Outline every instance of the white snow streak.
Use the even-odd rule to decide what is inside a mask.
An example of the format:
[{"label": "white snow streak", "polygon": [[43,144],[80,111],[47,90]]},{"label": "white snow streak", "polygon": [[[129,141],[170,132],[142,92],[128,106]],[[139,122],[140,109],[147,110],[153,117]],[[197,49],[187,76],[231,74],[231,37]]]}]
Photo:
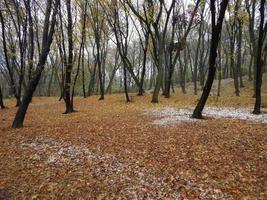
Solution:
[{"label": "white snow streak", "polygon": [[[267,124],[267,114],[253,115],[250,109],[243,108],[223,107],[225,108],[210,107],[206,107],[203,112],[203,116],[205,116],[215,118],[227,118],[257,122]],[[190,118],[193,112],[193,108],[187,108],[179,109],[170,107],[166,107],[164,108],[158,109],[154,109],[146,111],[145,114],[152,115],[158,117],[158,119],[154,120],[151,124],[163,126],[161,125],[166,125],[185,122],[194,122],[198,120]]]}]

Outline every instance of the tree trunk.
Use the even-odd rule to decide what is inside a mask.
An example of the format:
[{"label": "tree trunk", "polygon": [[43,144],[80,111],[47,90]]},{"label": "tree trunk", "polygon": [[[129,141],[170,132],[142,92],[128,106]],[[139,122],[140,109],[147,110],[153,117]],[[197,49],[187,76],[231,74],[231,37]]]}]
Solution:
[{"label": "tree trunk", "polygon": [[164,43],[163,45],[161,38],[159,42],[160,43],[158,47],[158,62],[157,64],[158,72],[156,80],[156,83],[152,97],[152,101],[150,102],[154,103],[158,103],[158,98],[160,90],[161,84],[162,86],[163,74],[163,55]]},{"label": "tree trunk", "polygon": [[124,83],[124,90],[127,104],[129,101],[130,103],[130,99],[128,94],[127,81],[127,72],[126,67],[127,66],[123,65],[123,69]]},{"label": "tree trunk", "polygon": [[238,53],[237,54],[237,66],[238,74],[240,82],[240,88],[243,88],[244,86],[242,76],[242,31],[243,31],[241,22],[239,22],[238,27],[237,48]]},{"label": "tree trunk", "polygon": [[84,49],[83,47],[82,58],[82,82],[83,96],[84,98],[88,97],[86,96],[85,85],[85,66],[84,62],[85,60]]},{"label": "tree trunk", "polygon": [[238,73],[237,66],[235,66],[234,57],[235,42],[233,41],[232,40],[230,47],[230,64],[233,76],[234,81],[234,85],[235,91],[236,96],[240,96],[239,86],[238,81]]},{"label": "tree trunk", "polygon": [[145,36],[145,45],[143,51],[143,58],[142,69],[141,76],[140,85],[139,89],[138,96],[143,96],[144,92],[144,81],[146,70],[147,53],[148,49],[149,35],[148,31]]},{"label": "tree trunk", "polygon": [[3,100],[2,90],[0,86],[0,105],[1,109],[4,109],[5,108]]},{"label": "tree trunk", "polygon": [[218,66],[218,81],[217,96],[217,100],[219,96],[220,98],[221,92],[221,87],[222,71],[222,60],[221,47],[221,43],[219,44],[219,48],[218,59],[219,57]]},{"label": "tree trunk", "polygon": [[95,62],[94,66],[92,74],[91,72],[91,77],[89,83],[88,89],[87,92],[87,96],[91,96],[93,93],[95,85],[96,69],[97,65]]},{"label": "tree trunk", "polygon": [[202,27],[202,23],[201,22],[198,33],[199,35],[197,46],[196,51],[194,66],[194,74],[193,72],[194,76],[193,78],[194,86],[194,95],[197,95],[197,84],[198,70],[197,65],[198,67],[199,50],[201,42]]},{"label": "tree trunk", "polygon": [[252,73],[253,59],[254,58],[251,54],[249,66],[249,72],[248,77],[249,75],[249,81],[252,81],[253,80]]},{"label": "tree trunk", "polygon": [[27,3],[27,9],[29,21],[29,38],[30,42],[29,45],[29,49],[28,66],[29,64],[28,78],[30,81],[32,74],[33,63],[34,55],[34,32],[33,21],[31,11],[31,0],[28,0]]},{"label": "tree trunk", "polygon": [[185,74],[183,65],[180,55],[179,56],[179,71],[180,77],[179,81],[181,89],[183,94],[186,94],[185,83],[186,79],[185,81]]},{"label": "tree trunk", "polygon": [[261,0],[260,7],[260,21],[259,32],[258,43],[257,47],[258,47],[257,51],[256,70],[256,78],[255,91],[255,95],[256,99],[254,108],[253,113],[254,114],[260,114],[261,112],[261,95],[262,77],[262,69],[263,63],[262,56],[263,40],[264,32],[263,28],[264,24],[264,18],[265,12],[264,10],[265,0]]},{"label": "tree trunk", "polygon": [[64,113],[66,114],[71,113],[75,110],[73,110],[73,105],[71,101],[71,75],[73,63],[73,40],[72,36],[73,32],[72,18],[71,7],[71,0],[66,0],[67,14],[68,25],[67,26],[68,44],[68,60],[66,68],[65,81],[64,93],[65,109],[66,109]]},{"label": "tree trunk", "polygon": [[51,88],[53,80],[55,68],[55,66],[52,66],[52,70],[49,82],[48,84],[47,95],[49,98],[51,95]]},{"label": "tree trunk", "polygon": [[212,34],[210,51],[209,64],[209,71],[207,80],[204,87],[203,92],[199,101],[193,113],[192,118],[198,118],[198,119],[202,118],[202,112],[203,110],[211,90],[214,79],[214,78],[216,71],[216,65],[215,67],[216,61],[218,44],[220,40],[220,36],[222,28],[222,26],[225,14],[225,11],[227,7],[228,3],[229,0],[222,0],[221,4],[220,5],[220,11],[218,19],[217,24],[216,23],[215,17],[216,13],[215,4],[215,0],[210,0],[210,7],[212,22]]},{"label": "tree trunk", "polygon": [[20,98],[18,94],[17,95],[16,84],[14,78],[13,70],[11,69],[9,61],[8,52],[6,41],[5,30],[5,24],[1,9],[0,10],[0,19],[2,31],[2,38],[3,44],[4,54],[6,65],[8,72],[10,80],[12,91],[15,97],[17,102],[16,101],[16,106],[19,106],[20,104]]},{"label": "tree trunk", "polygon": [[41,74],[44,68],[50,48],[55,30],[54,31],[56,21],[56,17],[59,3],[59,0],[56,0],[54,7],[54,10],[51,19],[51,24],[49,27],[50,21],[50,16],[52,8],[52,0],[48,0],[47,2],[47,6],[45,16],[43,33],[43,37],[42,48],[38,63],[35,72],[26,89],[21,103],[19,107],[12,125],[13,128],[19,128],[23,126],[24,119],[26,114],[26,112],[30,103],[34,92],[37,86],[41,76]]}]

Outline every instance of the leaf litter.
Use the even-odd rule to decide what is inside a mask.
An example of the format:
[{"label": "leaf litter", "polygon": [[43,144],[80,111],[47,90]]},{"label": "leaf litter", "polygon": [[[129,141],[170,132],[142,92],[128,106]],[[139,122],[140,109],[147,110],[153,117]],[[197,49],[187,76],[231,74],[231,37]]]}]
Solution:
[{"label": "leaf litter", "polygon": [[[62,115],[64,108],[64,102],[58,102],[56,98],[34,98],[33,102],[34,106],[30,106],[23,129],[10,129],[16,108],[11,108],[1,111],[0,118],[0,151],[0,199],[149,199],[266,199],[267,156],[266,135],[267,126],[263,119],[250,120],[247,114],[240,119],[239,115],[240,109],[246,109],[253,106],[249,99],[245,99],[240,103],[240,99],[221,98],[219,102],[209,102],[209,109],[211,119],[198,121],[191,119],[192,107],[198,98],[193,95],[184,95],[174,94],[172,98],[167,100],[163,99],[159,105],[149,104],[151,96],[139,97],[134,97],[132,103],[125,104],[123,95],[108,95],[104,102],[99,102],[97,97],[75,99],[75,108],[79,111],[69,115]],[[175,118],[170,126],[159,127],[150,123],[156,120],[169,116],[171,112],[171,118]],[[219,106],[224,109],[225,105],[233,107],[225,109],[218,118],[214,116],[217,111],[214,107]],[[186,123],[176,122],[183,117]],[[225,118],[226,114],[236,119]],[[237,114],[229,115],[230,111]]]}]

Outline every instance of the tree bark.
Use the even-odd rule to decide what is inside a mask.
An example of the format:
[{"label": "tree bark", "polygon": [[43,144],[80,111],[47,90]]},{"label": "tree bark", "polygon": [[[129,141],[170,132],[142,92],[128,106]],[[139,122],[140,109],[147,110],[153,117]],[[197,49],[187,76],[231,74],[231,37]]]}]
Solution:
[{"label": "tree bark", "polygon": [[11,84],[12,91],[15,97],[17,102],[16,101],[16,105],[17,107],[20,103],[20,98],[17,92],[16,85],[14,78],[13,70],[11,68],[8,55],[8,51],[6,42],[5,29],[5,22],[2,13],[1,8],[0,10],[0,17],[2,32],[2,37],[4,53],[5,60],[6,64],[6,68],[7,68],[10,80],[10,84]]},{"label": "tree bark", "polygon": [[1,109],[5,109],[4,102],[3,103],[3,98],[1,86],[0,87],[0,105]]},{"label": "tree bark", "polygon": [[261,112],[261,95],[262,77],[262,65],[263,67],[262,53],[264,33],[264,16],[265,14],[264,7],[266,0],[261,0],[260,7],[260,20],[259,33],[257,49],[256,71],[256,78],[255,91],[255,95],[256,99],[254,107],[253,114],[260,114]]},{"label": "tree bark", "polygon": [[67,62],[65,78],[64,94],[63,98],[65,102],[65,109],[66,109],[64,113],[66,114],[71,113],[75,110],[73,110],[73,105],[71,101],[71,75],[73,63],[73,35],[72,37],[73,31],[72,17],[71,8],[71,0],[66,0],[67,14],[67,19],[68,23],[67,27],[68,43],[68,62]]},{"label": "tree bark", "polygon": [[229,0],[222,0],[220,7],[219,18],[218,16],[217,24],[215,18],[216,13],[215,4],[215,0],[210,0],[210,7],[212,22],[212,34],[210,51],[209,64],[209,71],[207,80],[204,87],[203,92],[199,101],[193,113],[192,118],[199,118],[197,119],[203,118],[202,116],[202,112],[206,103],[207,100],[210,93],[216,71],[216,65],[215,67],[216,62],[218,43],[219,45],[221,31],[226,9],[228,4]]},{"label": "tree bark", "polygon": [[54,6],[54,10],[51,19],[51,25],[49,26],[50,22],[50,18],[52,7],[52,0],[47,0],[47,4],[44,23],[42,48],[38,63],[35,71],[33,76],[29,82],[29,83],[25,91],[25,93],[22,99],[22,101],[19,107],[12,125],[13,128],[18,128],[23,127],[23,124],[26,113],[34,92],[38,84],[47,59],[48,53],[49,53],[51,44],[53,40],[53,37],[55,30],[56,17],[59,3],[59,0],[56,0]]},{"label": "tree bark", "polygon": [[240,88],[243,88],[244,86],[242,76],[243,75],[242,70],[242,38],[243,32],[242,34],[243,29],[242,26],[242,22],[239,21],[238,24],[238,29],[237,46],[237,52],[238,50],[237,57],[237,67],[239,79],[240,84]]}]

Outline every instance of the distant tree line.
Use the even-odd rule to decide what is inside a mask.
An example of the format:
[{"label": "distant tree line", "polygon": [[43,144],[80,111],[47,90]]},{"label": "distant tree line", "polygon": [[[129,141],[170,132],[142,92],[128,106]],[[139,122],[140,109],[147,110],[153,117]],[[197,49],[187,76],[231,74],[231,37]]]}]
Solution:
[{"label": "distant tree line", "polygon": [[182,93],[187,93],[186,83],[192,81],[195,95],[202,94],[192,116],[196,118],[201,118],[203,109],[212,87],[213,81],[218,80],[217,96],[221,96],[221,80],[230,78],[234,80],[235,95],[240,96],[240,88],[245,87],[243,78],[245,74],[254,86],[255,107],[253,113],[259,114],[261,106],[261,92],[262,76],[265,70],[267,53],[267,39],[266,0],[203,0],[195,0],[192,4],[182,0],[160,1],[145,0],[141,1],[113,0],[3,0],[0,4],[0,21],[1,25],[0,50],[0,108],[5,108],[3,99],[11,96],[15,97],[18,110],[13,124],[13,128],[22,127],[25,115],[33,96],[59,96],[59,100],[64,100],[66,109],[65,113],[72,113],[75,109],[74,97],[79,95],[85,98],[94,95],[100,95],[99,100],[104,100],[106,94],[114,92],[124,92],[126,102],[130,102],[129,92],[142,96],[146,91],[153,91],[151,103],[157,103],[161,94],[168,99],[175,90],[175,85],[180,85]]}]

